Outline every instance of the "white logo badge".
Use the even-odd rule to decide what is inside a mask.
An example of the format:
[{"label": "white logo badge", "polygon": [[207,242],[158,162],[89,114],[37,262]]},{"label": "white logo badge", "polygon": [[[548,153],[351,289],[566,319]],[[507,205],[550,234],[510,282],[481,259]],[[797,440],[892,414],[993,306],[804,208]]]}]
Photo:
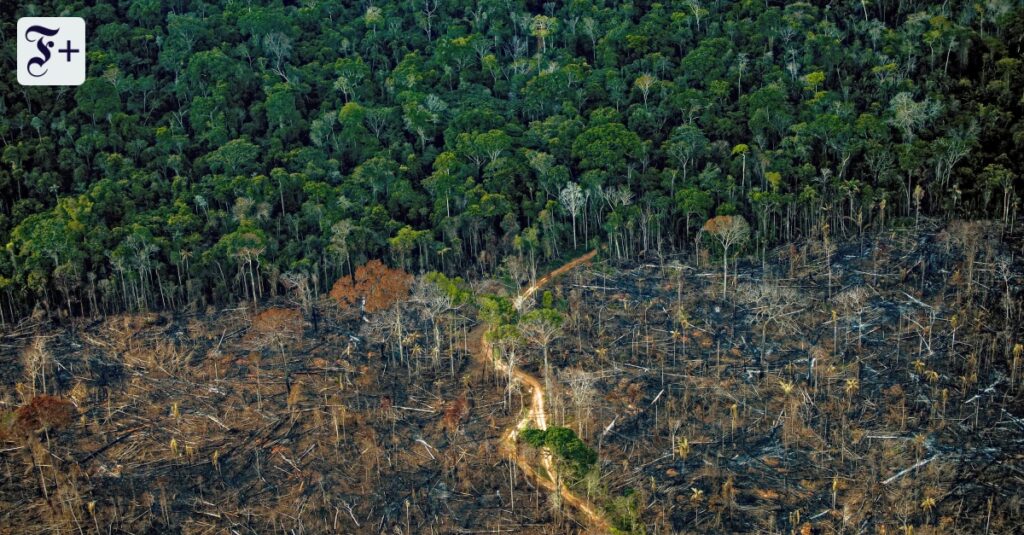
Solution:
[{"label": "white logo badge", "polygon": [[84,19],[76,17],[25,17],[19,19],[17,25],[17,77],[20,84],[27,86],[58,86],[79,85],[84,82],[86,73],[86,46],[85,39],[86,31]]}]

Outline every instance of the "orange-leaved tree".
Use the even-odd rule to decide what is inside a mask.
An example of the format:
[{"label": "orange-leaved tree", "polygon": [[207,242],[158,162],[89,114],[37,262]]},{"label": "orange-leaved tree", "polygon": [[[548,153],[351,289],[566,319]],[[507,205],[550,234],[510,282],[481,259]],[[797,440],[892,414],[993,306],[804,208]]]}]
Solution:
[{"label": "orange-leaved tree", "polygon": [[357,268],[353,277],[344,276],[334,283],[329,295],[336,300],[342,309],[348,309],[359,306],[361,302],[365,299],[363,306],[365,312],[371,313],[389,308],[393,304],[408,297],[413,276],[400,269],[391,269],[378,260],[374,259]]},{"label": "orange-leaved tree", "polygon": [[750,235],[750,228],[743,216],[719,215],[707,221],[702,230],[718,242],[723,249],[723,300],[727,291],[729,250],[733,245],[742,246],[748,239]]}]

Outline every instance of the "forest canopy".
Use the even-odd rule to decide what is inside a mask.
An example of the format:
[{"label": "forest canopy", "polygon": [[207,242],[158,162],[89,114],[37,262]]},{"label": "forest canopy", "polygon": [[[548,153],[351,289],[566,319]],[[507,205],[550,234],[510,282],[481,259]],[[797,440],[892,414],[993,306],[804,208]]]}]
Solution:
[{"label": "forest canopy", "polygon": [[[815,234],[827,225],[833,236],[851,236],[886,225],[912,224],[921,217],[1015,219],[1024,142],[1024,8],[1012,0],[927,2],[645,2],[402,1],[377,3],[133,2],[46,2],[22,6],[1,22],[3,35],[13,35],[16,17],[39,13],[84,17],[88,25],[88,81],[76,88],[20,87],[11,68],[1,82],[0,185],[0,310],[6,322],[38,309],[75,315],[214,305],[277,294],[285,281],[301,275],[319,295],[372,258],[414,272],[491,273],[510,256],[533,265],[600,241],[617,257],[686,250],[709,217],[739,215],[751,225],[750,250]],[[3,41],[4,57],[14,58],[15,39]]]}]

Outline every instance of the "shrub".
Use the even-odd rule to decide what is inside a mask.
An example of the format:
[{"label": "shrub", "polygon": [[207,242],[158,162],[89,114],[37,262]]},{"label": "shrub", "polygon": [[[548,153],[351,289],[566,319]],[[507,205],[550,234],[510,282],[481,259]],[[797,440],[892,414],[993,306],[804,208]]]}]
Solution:
[{"label": "shrub", "polygon": [[545,430],[527,429],[521,433],[522,440],[531,446],[539,448],[543,446],[549,448],[556,457],[570,468],[576,477],[583,477],[597,461],[597,453],[583,442],[572,429],[564,427],[551,427]]}]

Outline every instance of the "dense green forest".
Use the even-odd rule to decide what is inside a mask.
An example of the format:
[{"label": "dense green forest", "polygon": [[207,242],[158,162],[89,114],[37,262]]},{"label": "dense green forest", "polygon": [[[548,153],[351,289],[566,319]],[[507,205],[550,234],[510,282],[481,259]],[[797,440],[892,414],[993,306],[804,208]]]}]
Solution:
[{"label": "dense green forest", "polygon": [[[0,23],[3,53],[0,195],[0,305],[5,323],[33,312],[93,316],[106,312],[209,306],[273,295],[303,280],[318,294],[368,259],[379,258],[407,270],[473,274],[505,269],[533,272],[547,260],[601,241],[614,258],[687,251],[708,216],[740,214],[754,230],[747,252],[823,232],[847,238],[926,217],[995,219],[1011,225],[1017,211],[1015,184],[1024,171],[1024,7],[1012,0],[926,2],[909,0],[818,2],[741,1],[533,2],[506,0],[288,3],[124,0],[25,3]],[[15,20],[26,15],[81,16],[88,24],[88,80],[77,88],[20,87],[15,80]]]}]

